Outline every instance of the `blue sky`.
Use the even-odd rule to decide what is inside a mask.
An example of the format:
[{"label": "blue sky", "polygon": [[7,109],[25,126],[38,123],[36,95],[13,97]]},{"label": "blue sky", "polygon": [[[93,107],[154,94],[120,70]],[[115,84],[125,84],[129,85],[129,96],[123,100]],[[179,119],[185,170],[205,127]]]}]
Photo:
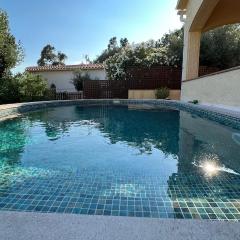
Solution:
[{"label": "blue sky", "polygon": [[35,65],[40,55],[41,49],[48,43],[53,45],[58,50],[66,53],[68,57],[67,64],[74,64],[81,63],[85,54],[89,55],[91,59],[100,54],[102,50],[106,48],[108,41],[112,36],[120,37],[127,37],[130,42],[140,42],[152,39],[159,39],[164,33],[182,26],[175,10],[177,0],[79,0],[1,0],[0,7],[8,13],[10,22],[11,31],[15,35],[16,39],[21,41],[25,51],[25,58],[23,63],[14,70],[17,71],[22,71],[25,67]]}]

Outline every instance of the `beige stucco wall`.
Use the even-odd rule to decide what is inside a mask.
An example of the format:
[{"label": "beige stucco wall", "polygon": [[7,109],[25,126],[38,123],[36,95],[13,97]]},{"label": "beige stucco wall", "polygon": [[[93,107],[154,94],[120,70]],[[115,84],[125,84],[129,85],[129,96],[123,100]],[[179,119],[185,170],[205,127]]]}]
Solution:
[{"label": "beige stucco wall", "polygon": [[238,89],[240,89],[239,70],[235,70],[227,73],[222,74],[187,82],[184,81],[198,78],[199,68],[199,61],[200,45],[201,33],[214,27],[226,24],[240,22],[240,16],[239,14],[240,6],[239,0],[188,0],[183,0],[178,2],[178,10],[186,11],[186,18],[184,26],[184,41],[183,64],[182,78],[183,82],[181,100],[186,101],[197,99],[203,103],[218,104],[229,106],[240,106],[240,94],[238,94]]},{"label": "beige stucco wall", "polygon": [[[41,75],[43,77],[47,80],[49,88],[52,85],[50,84],[55,84],[57,91],[63,91],[74,92],[76,91],[71,81],[73,77],[74,72],[72,71],[48,71],[43,72],[36,72],[35,74]],[[106,80],[107,78],[105,70],[83,70],[83,75],[85,72],[88,73],[90,75],[91,79],[95,80],[96,78],[100,80]]]},{"label": "beige stucco wall", "polygon": [[204,104],[211,104],[231,106],[240,107],[240,67],[217,74],[215,74],[189,81],[185,81],[182,83],[182,87],[181,100],[186,101],[198,100]]},{"label": "beige stucco wall", "polygon": [[[155,90],[129,90],[128,93],[128,98],[131,99],[156,99],[155,94]],[[170,90],[170,93],[169,98],[173,100],[180,100],[181,91],[179,90]]]},{"label": "beige stucco wall", "polygon": [[183,61],[183,65],[182,80],[186,80],[198,77],[199,61],[200,45],[201,33],[207,21],[211,15],[219,0],[213,0],[209,1],[203,0],[189,0],[186,9],[186,20],[184,26],[184,44]]},{"label": "beige stucco wall", "polygon": [[170,90],[170,93],[169,98],[172,100],[180,100],[181,96],[181,90]]}]

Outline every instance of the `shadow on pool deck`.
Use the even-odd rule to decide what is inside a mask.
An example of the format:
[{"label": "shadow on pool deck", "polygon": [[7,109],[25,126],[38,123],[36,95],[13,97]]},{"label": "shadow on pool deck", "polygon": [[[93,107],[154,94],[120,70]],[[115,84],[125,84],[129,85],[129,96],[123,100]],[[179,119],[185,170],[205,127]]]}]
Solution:
[{"label": "shadow on pool deck", "polygon": [[56,214],[25,213],[15,212],[0,212],[0,240],[7,240],[79,240],[145,240],[171,240],[175,239],[180,240],[204,240],[211,239],[211,240],[240,239],[240,223],[227,222],[191,220],[169,220],[121,217],[113,217],[78,215]]}]

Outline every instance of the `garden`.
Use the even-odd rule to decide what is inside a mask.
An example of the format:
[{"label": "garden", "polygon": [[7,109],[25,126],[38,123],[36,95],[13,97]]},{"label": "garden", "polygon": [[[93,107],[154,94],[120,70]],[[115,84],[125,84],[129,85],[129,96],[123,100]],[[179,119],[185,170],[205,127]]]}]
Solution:
[{"label": "garden", "polygon": [[[111,38],[107,47],[96,59],[92,60],[86,54],[85,58],[87,63],[103,63],[109,80],[125,80],[129,78],[128,71],[130,67],[144,68],[150,68],[158,66],[169,66],[175,68],[181,68],[182,65],[183,39],[184,32],[182,28],[168,33],[158,40],[150,40],[146,42],[138,43],[130,43],[127,38],[121,38],[119,42],[116,37]],[[24,60],[24,49],[21,42],[16,40],[10,30],[8,16],[5,11],[0,10],[0,99],[0,104],[29,101],[52,100],[52,91],[48,88],[46,80],[40,76],[26,72],[22,73],[13,73],[13,69]],[[203,34],[201,42],[200,66],[215,67],[220,70],[226,69],[232,67],[237,66],[240,60],[240,24],[225,26]],[[67,58],[66,54],[61,52],[57,52],[54,46],[47,44],[43,49],[37,62],[38,66],[54,65],[52,66],[64,65]],[[78,91],[82,89],[82,83],[84,79],[89,79],[89,76],[82,75],[78,70],[72,79],[72,83]],[[162,89],[166,92],[159,95],[160,89],[157,93],[158,97],[161,95],[165,96],[167,90]]]}]

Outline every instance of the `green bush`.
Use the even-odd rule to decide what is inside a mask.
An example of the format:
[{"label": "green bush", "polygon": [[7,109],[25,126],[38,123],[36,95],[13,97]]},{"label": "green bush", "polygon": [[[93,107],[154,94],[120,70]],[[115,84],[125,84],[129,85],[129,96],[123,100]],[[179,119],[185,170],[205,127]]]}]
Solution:
[{"label": "green bush", "polygon": [[0,104],[14,103],[19,102],[20,98],[19,85],[17,78],[13,76],[10,74],[4,76],[0,80]]},{"label": "green bush", "polygon": [[23,101],[36,101],[47,100],[49,93],[48,95],[49,90],[47,86],[47,81],[40,76],[41,75],[36,75],[28,73],[23,73],[25,74],[22,74],[17,77],[19,84],[20,100]]},{"label": "green bush", "polygon": [[194,105],[199,104],[199,100],[195,100],[188,102],[194,104],[196,104]]},{"label": "green bush", "polygon": [[165,98],[169,97],[170,92],[168,88],[167,87],[164,87],[157,89],[155,95],[157,99],[167,99]]},{"label": "green bush", "polygon": [[52,96],[52,92],[47,88],[47,81],[40,76],[28,73],[23,73],[25,74],[18,74],[14,76],[10,74],[5,74],[3,78],[0,79],[0,104],[14,103],[18,102],[35,101],[49,100],[53,98]]},{"label": "green bush", "polygon": [[82,91],[83,89],[83,82],[86,80],[92,80],[89,74],[87,73],[83,74],[82,71],[76,71],[74,74],[74,76],[71,82],[74,86],[77,91]]}]

